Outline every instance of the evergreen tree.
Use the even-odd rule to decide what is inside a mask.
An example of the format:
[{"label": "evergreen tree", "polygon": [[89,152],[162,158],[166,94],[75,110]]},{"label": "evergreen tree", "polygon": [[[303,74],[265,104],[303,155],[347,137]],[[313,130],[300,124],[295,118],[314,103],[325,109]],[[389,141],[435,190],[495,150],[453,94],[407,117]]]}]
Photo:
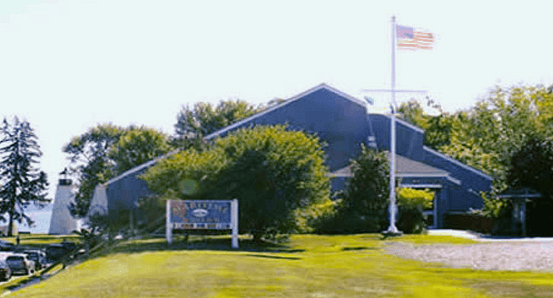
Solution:
[{"label": "evergreen tree", "polygon": [[351,233],[368,232],[379,232],[385,229],[387,225],[387,210],[389,202],[389,166],[388,159],[385,153],[366,147],[362,144],[361,150],[358,156],[351,161],[351,171],[353,175],[348,181],[343,197],[342,223],[339,223],[343,232]]},{"label": "evergreen tree", "polygon": [[2,137],[0,144],[0,174],[2,183],[0,189],[0,212],[8,214],[9,227],[8,232],[8,236],[12,236],[14,220],[20,223],[25,220],[28,225],[32,225],[34,221],[25,214],[25,208],[32,202],[39,204],[48,202],[45,191],[48,185],[46,174],[34,167],[42,153],[37,142],[37,137],[27,121],[21,121],[16,117],[11,124],[4,118],[2,130],[1,128]]}]

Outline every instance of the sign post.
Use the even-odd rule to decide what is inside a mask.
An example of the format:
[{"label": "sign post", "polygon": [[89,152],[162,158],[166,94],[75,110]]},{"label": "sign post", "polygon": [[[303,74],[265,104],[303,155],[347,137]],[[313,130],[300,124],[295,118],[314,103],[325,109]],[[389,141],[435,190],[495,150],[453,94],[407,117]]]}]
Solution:
[{"label": "sign post", "polygon": [[188,230],[232,230],[232,248],[238,248],[238,199],[232,200],[167,200],[166,211],[166,237],[168,244],[172,244],[172,235],[173,229]]},{"label": "sign post", "polygon": [[238,201],[237,199],[233,199],[231,203],[231,212],[232,232],[232,247],[233,249],[237,249],[239,248],[238,239]]},{"label": "sign post", "polygon": [[166,205],[166,238],[169,245],[171,245],[172,241],[172,224],[170,219],[171,217],[171,205],[170,200],[167,200]]}]

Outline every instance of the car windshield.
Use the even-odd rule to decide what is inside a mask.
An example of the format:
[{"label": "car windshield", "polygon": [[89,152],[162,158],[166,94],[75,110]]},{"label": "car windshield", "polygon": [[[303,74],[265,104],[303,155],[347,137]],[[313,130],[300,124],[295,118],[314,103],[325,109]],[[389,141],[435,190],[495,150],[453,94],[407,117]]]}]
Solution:
[{"label": "car windshield", "polygon": [[16,263],[20,263],[24,260],[23,259],[22,257],[18,257],[14,256],[12,257],[8,257],[6,260],[6,262],[11,264]]}]

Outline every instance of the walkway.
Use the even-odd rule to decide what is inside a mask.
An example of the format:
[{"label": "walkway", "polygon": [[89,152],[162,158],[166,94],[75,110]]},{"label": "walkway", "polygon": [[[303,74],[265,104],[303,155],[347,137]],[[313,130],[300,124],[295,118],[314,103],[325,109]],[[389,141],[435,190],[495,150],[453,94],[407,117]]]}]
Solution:
[{"label": "walkway", "polygon": [[393,243],[386,247],[386,252],[404,258],[418,260],[426,262],[437,262],[456,268],[470,268],[480,270],[536,271],[553,272],[553,238],[503,238],[482,236],[472,232],[453,230],[430,230],[429,235],[448,235],[478,240],[482,243],[463,245],[437,244],[427,245],[413,245],[405,243]]}]

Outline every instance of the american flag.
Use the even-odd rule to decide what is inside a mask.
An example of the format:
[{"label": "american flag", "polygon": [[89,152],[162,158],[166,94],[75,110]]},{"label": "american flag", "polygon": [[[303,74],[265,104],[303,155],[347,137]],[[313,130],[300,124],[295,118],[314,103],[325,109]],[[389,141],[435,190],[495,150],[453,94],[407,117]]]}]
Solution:
[{"label": "american flag", "polygon": [[432,33],[420,31],[413,28],[405,26],[397,25],[397,45],[398,49],[416,50],[417,49],[432,49],[432,46],[434,38]]}]

